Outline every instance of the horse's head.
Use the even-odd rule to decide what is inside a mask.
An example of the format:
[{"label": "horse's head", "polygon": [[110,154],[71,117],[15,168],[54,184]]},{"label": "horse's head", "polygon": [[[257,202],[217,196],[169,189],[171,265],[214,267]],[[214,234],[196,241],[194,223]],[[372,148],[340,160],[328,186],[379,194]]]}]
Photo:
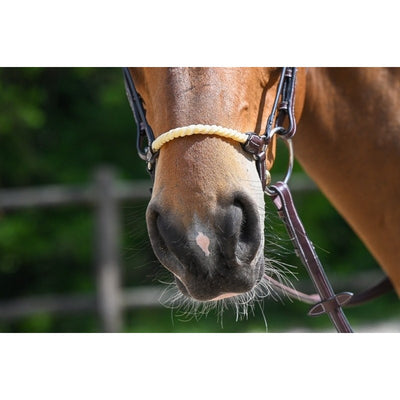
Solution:
[{"label": "horse's head", "polygon": [[[156,255],[163,265],[174,274],[179,288],[186,296],[202,301],[219,299],[250,291],[259,283],[264,273],[264,200],[263,191],[253,158],[235,141],[211,135],[196,135],[177,139],[164,145],[158,157],[152,197],[147,210],[147,222],[150,239]],[[131,73],[136,86],[144,101],[148,120],[152,127],[156,137],[170,129],[195,124],[219,125],[243,132],[260,132],[264,130],[268,114],[271,109],[280,75],[280,69],[272,68],[132,68]],[[272,165],[275,147],[270,144],[267,157],[267,168]]]}]

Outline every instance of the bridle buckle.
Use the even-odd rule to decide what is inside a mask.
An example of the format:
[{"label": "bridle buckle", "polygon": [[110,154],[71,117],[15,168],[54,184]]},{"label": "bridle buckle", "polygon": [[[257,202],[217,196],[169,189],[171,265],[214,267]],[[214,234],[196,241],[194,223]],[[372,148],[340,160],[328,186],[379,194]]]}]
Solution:
[{"label": "bridle buckle", "polygon": [[260,136],[253,132],[249,132],[247,134],[248,136],[248,140],[242,145],[245,151],[253,155],[256,160],[258,160],[261,154],[265,153],[265,149],[268,144],[268,140],[269,141],[265,135]]}]

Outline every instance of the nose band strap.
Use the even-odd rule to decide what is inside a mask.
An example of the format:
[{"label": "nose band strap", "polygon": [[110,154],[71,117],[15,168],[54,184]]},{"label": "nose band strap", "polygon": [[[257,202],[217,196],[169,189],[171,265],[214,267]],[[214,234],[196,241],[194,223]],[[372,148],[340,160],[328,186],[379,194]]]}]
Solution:
[{"label": "nose band strap", "polygon": [[246,133],[242,133],[236,130],[215,125],[207,125],[197,124],[173,129],[161,135],[152,142],[151,149],[153,155],[157,155],[162,146],[168,142],[180,137],[188,136],[196,134],[207,135],[213,135],[234,140],[240,143],[245,151],[251,154],[255,160],[257,169],[262,184],[263,192],[269,183],[270,177],[269,173],[266,168],[266,152],[269,139],[264,135],[260,136],[253,132]]},{"label": "nose band strap", "polygon": [[151,145],[153,153],[158,152],[163,145],[170,141],[180,137],[189,136],[197,134],[206,135],[214,135],[234,140],[243,144],[248,140],[249,136],[236,130],[215,125],[207,125],[197,124],[183,127],[176,128],[164,133],[155,139]]}]

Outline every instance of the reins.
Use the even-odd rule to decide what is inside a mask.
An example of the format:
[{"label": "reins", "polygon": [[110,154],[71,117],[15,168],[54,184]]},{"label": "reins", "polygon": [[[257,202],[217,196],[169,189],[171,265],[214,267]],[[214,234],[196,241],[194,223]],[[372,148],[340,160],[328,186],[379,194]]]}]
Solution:
[{"label": "reins", "polygon": [[[312,243],[308,237],[296,210],[288,184],[292,170],[294,155],[291,139],[296,131],[296,124],[294,112],[294,104],[297,68],[291,67],[283,67],[271,113],[268,118],[264,134],[260,135],[254,132],[242,133],[235,130],[215,125],[193,125],[173,129],[155,138],[152,130],[148,122],[141,98],[136,89],[128,68],[123,68],[124,78],[127,95],[137,126],[137,150],[140,157],[147,162],[147,169],[154,181],[154,177],[157,157],[163,145],[180,137],[198,134],[207,135],[215,135],[237,141],[241,144],[244,150],[253,156],[261,182],[263,190],[272,200],[285,226],[296,252],[306,269],[318,294],[308,295],[284,285],[265,275],[265,277],[273,286],[291,297],[313,305],[308,314],[312,316],[327,314],[338,332],[350,333],[352,329],[341,307],[345,306],[361,304],[393,289],[391,282],[386,278],[375,286],[356,296],[349,292],[335,294]],[[287,143],[289,151],[289,164],[285,179],[269,186],[270,177],[265,164],[267,147],[274,135],[278,135]]]}]

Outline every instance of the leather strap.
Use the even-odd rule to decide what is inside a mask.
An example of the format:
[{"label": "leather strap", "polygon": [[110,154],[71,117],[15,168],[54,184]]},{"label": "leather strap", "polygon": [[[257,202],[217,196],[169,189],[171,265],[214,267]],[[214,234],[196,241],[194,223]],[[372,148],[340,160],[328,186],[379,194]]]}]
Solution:
[{"label": "leather strap", "polygon": [[310,310],[310,315],[319,315],[323,313],[327,314],[339,333],[349,333],[353,332],[351,327],[341,307],[344,303],[350,300],[351,293],[336,295],[333,290],[324,271],[313,245],[307,235],[300,219],[294,206],[291,194],[288,186],[282,182],[278,182],[269,189],[277,194],[271,196],[273,202],[277,208],[279,215],[283,221],[293,244],[296,252],[306,269],[321,299],[321,301]]},{"label": "leather strap", "polygon": [[[388,277],[385,277],[378,283],[360,293],[354,294],[349,301],[342,305],[346,308],[361,305],[379,297],[394,290],[394,288]],[[264,276],[270,283],[273,287],[281,293],[286,295],[293,299],[300,301],[307,304],[315,304],[321,301],[321,297],[316,293],[308,294],[288,286],[265,274]]]}]

